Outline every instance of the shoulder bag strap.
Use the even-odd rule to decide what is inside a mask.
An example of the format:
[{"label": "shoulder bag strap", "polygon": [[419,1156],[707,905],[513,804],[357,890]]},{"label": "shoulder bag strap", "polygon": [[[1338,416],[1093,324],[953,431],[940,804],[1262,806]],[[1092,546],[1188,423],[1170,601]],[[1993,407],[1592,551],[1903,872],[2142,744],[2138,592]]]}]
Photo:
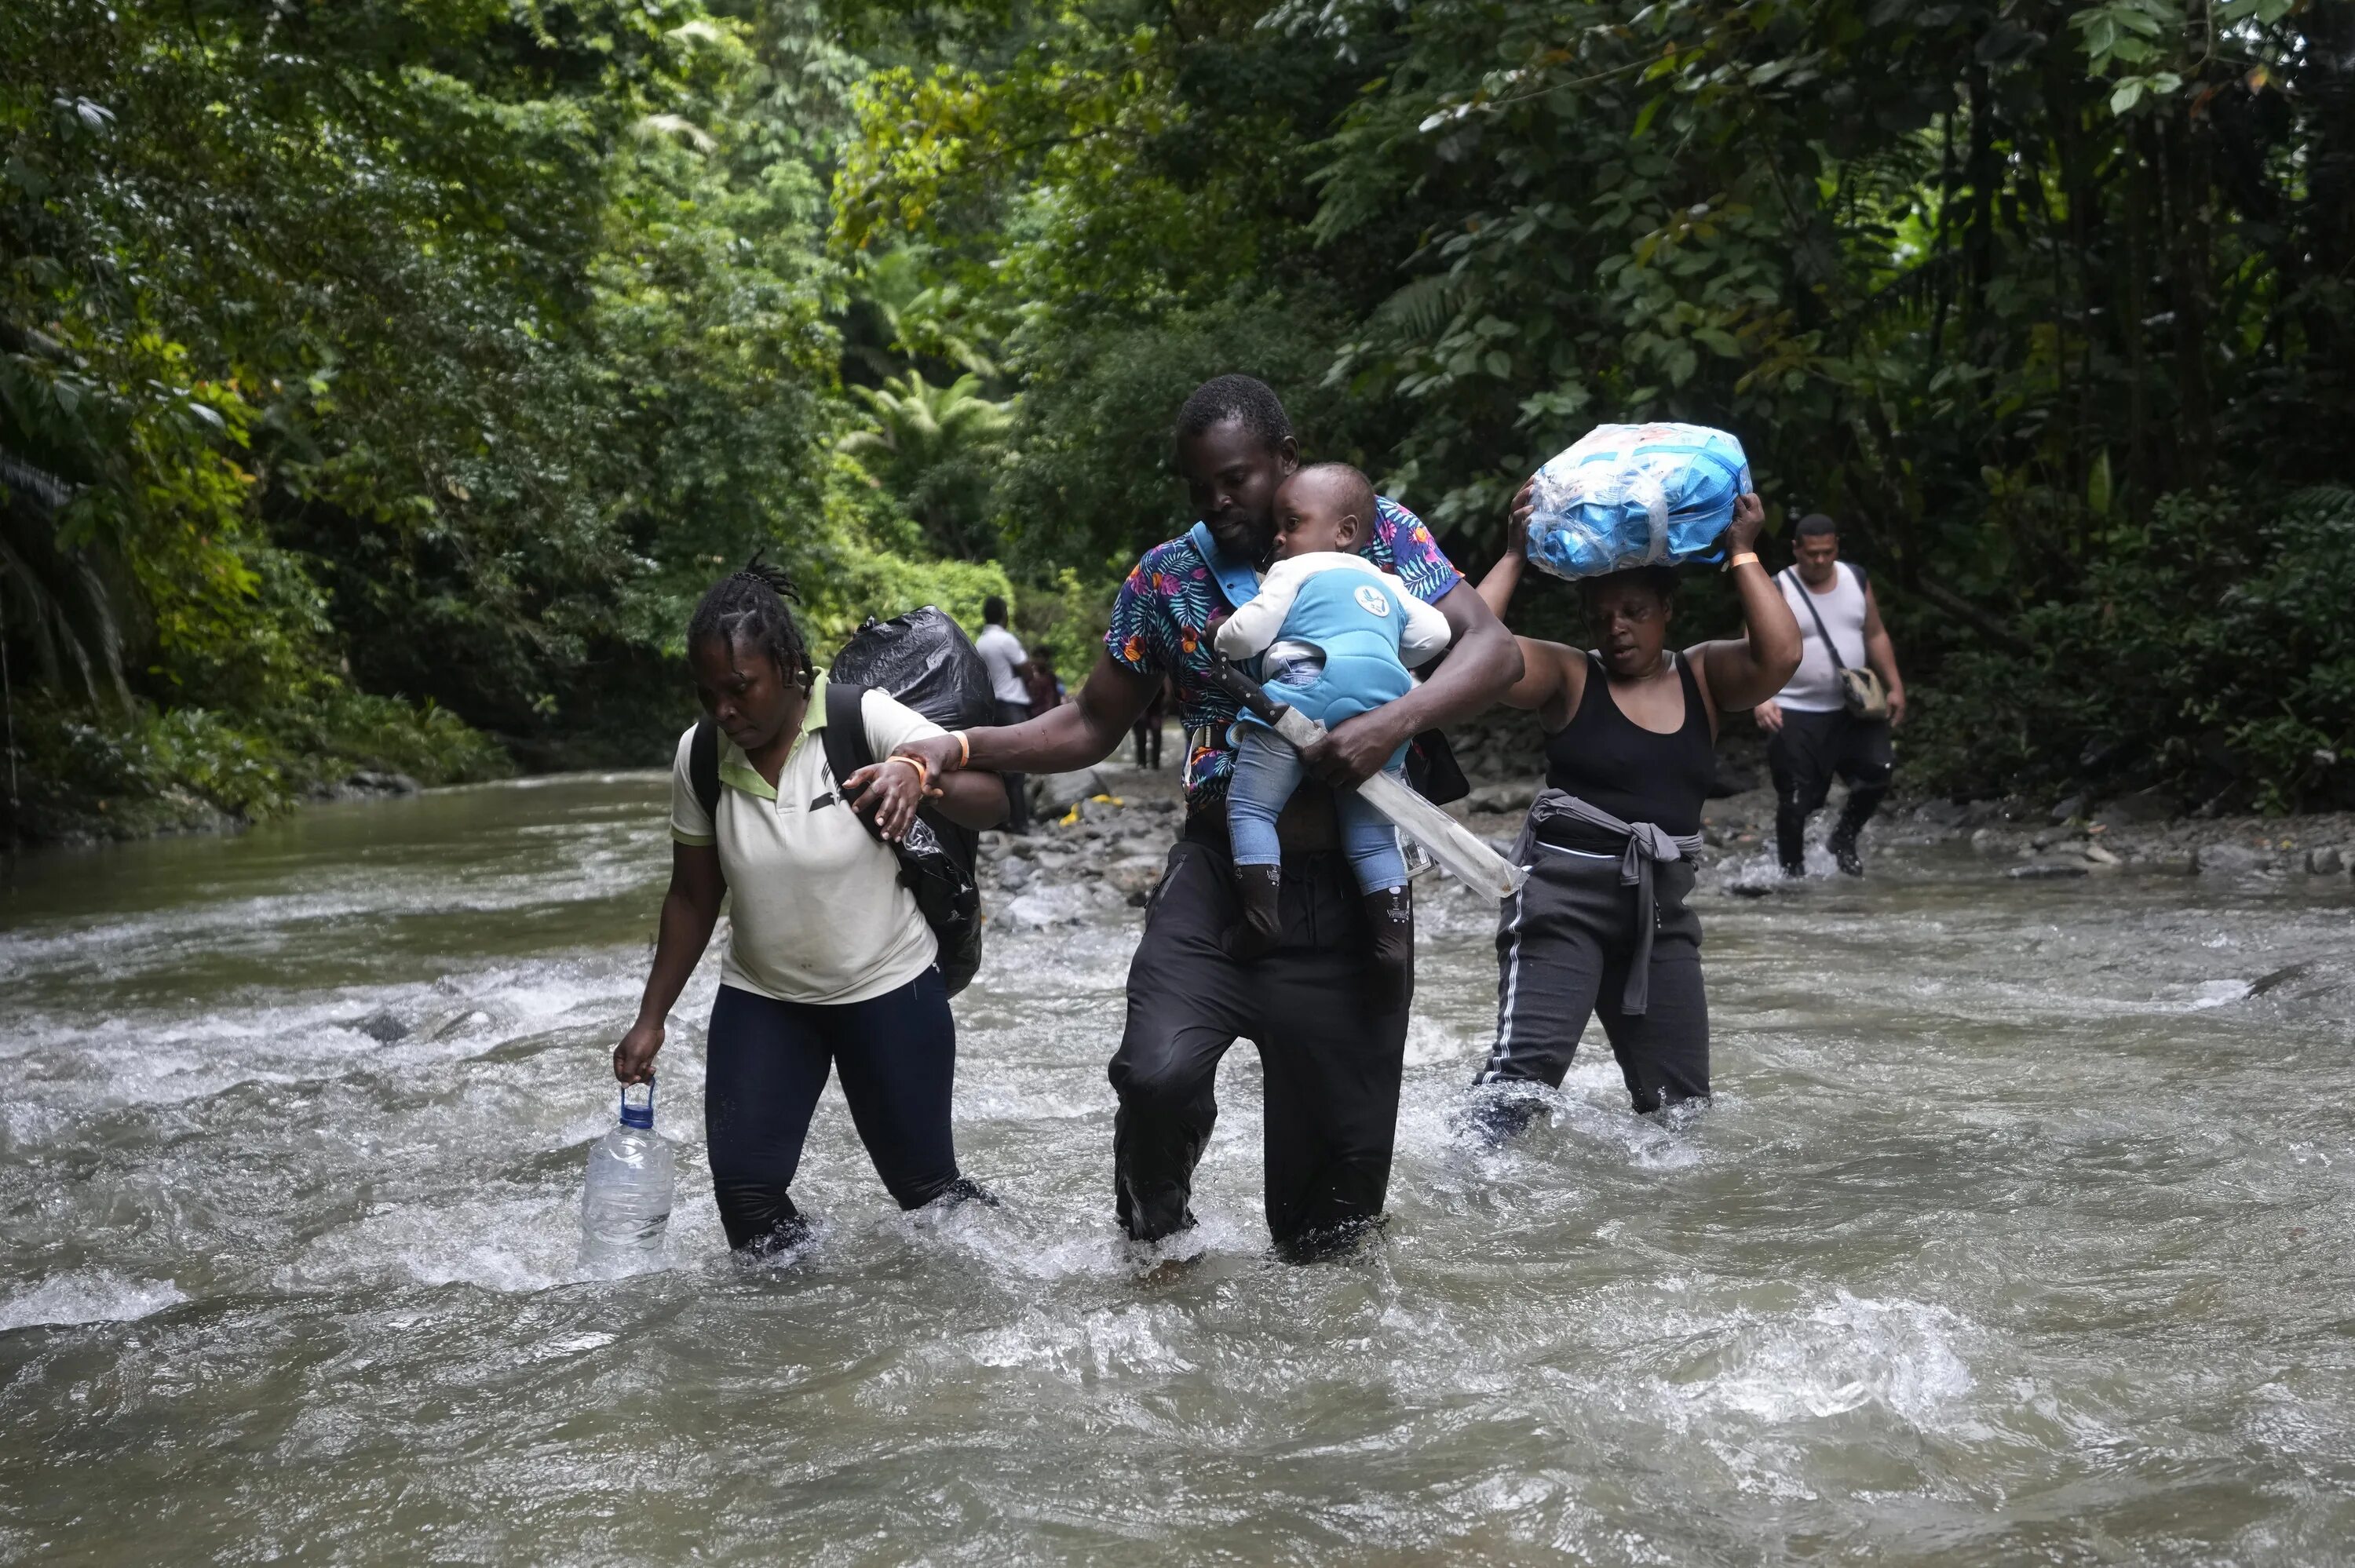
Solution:
[{"label": "shoulder bag strap", "polygon": [[688,771],[691,791],[716,830],[720,792],[717,726],[709,716],[698,719],[689,745]]},{"label": "shoulder bag strap", "polygon": [[[829,677],[825,694],[826,722],[822,729],[824,747],[837,794],[853,774],[875,762],[864,725],[863,700],[867,688],[851,683],[838,683]],[[861,816],[870,830],[878,832],[871,819]]]},{"label": "shoulder bag strap", "polygon": [[1847,667],[1819,612],[1813,602],[1814,596],[1806,586],[1788,567],[1784,574],[1796,589],[1814,620],[1819,635],[1823,640],[1837,672],[1844,672]]}]

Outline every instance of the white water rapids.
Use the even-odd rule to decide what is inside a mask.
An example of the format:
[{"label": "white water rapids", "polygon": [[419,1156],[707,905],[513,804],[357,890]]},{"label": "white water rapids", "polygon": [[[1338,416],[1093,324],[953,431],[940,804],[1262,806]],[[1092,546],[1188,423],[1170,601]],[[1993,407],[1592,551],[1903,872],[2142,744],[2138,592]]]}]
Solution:
[{"label": "white water rapids", "polygon": [[[724,1258],[700,1151],[701,1035],[716,961],[682,1002],[664,1061],[656,1127],[679,1143],[682,1187],[662,1268],[595,1279],[575,1263],[583,1150],[614,1116],[607,1053],[635,1002],[667,858],[657,778],[559,779],[315,810],[240,837],[139,843],[18,864],[0,916],[0,1558],[19,1562],[644,1563],[2310,1563],[2349,1559],[2355,1521],[2355,1045],[2340,1000],[2355,992],[2349,885],[2133,878],[2006,883],[1955,850],[1882,853],[1871,879],[1748,903],[1703,882],[1719,1101],[1685,1127],[1636,1120],[1597,1033],[1548,1121],[1498,1152],[1461,1136],[1464,1087],[1488,1040],[1495,976],[1487,914],[1457,897],[1429,901],[1388,1232],[1355,1259],[1302,1267],[1271,1259],[1258,1206],[1257,1066],[1248,1045],[1230,1054],[1186,1266],[1140,1267],[1111,1222],[1109,1057],[1136,916],[995,934],[984,978],[960,1002],[959,1153],[1006,1207],[902,1217],[879,1189],[830,1089],[795,1193],[825,1230],[792,1267],[746,1272]],[[2250,998],[2250,983],[2296,962],[2303,982]]]}]

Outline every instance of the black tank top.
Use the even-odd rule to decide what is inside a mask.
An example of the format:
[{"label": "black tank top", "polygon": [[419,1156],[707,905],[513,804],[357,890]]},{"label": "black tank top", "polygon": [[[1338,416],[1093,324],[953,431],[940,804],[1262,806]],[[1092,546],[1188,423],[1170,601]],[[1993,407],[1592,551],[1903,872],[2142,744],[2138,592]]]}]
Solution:
[{"label": "black tank top", "polygon": [[[1684,720],[1678,731],[1663,735],[1643,728],[1625,715],[1614,698],[1601,658],[1590,652],[1588,674],[1581,705],[1566,727],[1547,739],[1548,783],[1632,823],[1648,821],[1674,836],[1699,833],[1701,809],[1714,779],[1714,748],[1707,711],[1688,660],[1673,652],[1684,699]],[[1587,843],[1596,832],[1558,820],[1546,825],[1548,841],[1610,852],[1621,846],[1608,842]]]}]

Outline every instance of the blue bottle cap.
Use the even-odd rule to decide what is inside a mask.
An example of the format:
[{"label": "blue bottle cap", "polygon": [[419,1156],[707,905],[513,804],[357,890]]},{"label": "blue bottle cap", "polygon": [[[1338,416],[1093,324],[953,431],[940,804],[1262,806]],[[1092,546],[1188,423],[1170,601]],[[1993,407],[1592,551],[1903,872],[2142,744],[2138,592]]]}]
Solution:
[{"label": "blue bottle cap", "polygon": [[620,1119],[623,1125],[642,1129],[651,1129],[654,1124],[653,1083],[651,1079],[647,1082],[626,1085],[622,1088]]}]

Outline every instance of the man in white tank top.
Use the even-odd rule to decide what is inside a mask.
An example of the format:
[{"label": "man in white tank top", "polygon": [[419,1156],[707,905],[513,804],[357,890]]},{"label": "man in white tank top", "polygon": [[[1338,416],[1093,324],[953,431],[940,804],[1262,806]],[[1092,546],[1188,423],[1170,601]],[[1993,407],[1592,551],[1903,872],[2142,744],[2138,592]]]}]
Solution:
[{"label": "man in white tank top", "polygon": [[[1802,519],[1794,534],[1794,566],[1775,577],[1799,624],[1804,647],[1801,665],[1776,698],[1757,706],[1757,724],[1770,734],[1769,760],[1777,796],[1777,852],[1785,874],[1796,876],[1804,871],[1804,834],[1807,818],[1824,804],[1834,775],[1849,782],[1849,793],[1827,845],[1842,872],[1863,874],[1858,836],[1888,790],[1893,758],[1890,730],[1903,721],[1907,702],[1893,650],[1864,568],[1839,560],[1837,526],[1829,517],[1817,513]],[[1885,721],[1856,718],[1845,710],[1839,671],[1843,668],[1871,668],[1886,685],[1889,716]]]}]

